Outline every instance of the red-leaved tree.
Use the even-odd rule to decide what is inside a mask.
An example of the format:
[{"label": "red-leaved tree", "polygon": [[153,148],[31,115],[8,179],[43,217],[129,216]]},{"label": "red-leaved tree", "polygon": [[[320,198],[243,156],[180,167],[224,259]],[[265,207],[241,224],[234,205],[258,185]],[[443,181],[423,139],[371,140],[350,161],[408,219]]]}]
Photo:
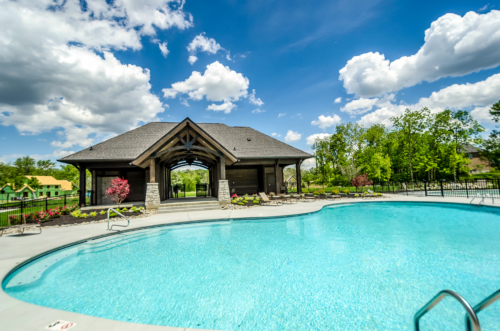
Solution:
[{"label": "red-leaved tree", "polygon": [[130,185],[128,184],[128,180],[126,180],[121,178],[117,178],[111,181],[111,185],[110,187],[106,189],[106,195],[112,198],[112,200],[116,202],[118,204],[120,204],[126,199],[130,192]]},{"label": "red-leaved tree", "polygon": [[368,179],[368,175],[366,173],[362,175],[357,175],[351,182],[352,185],[356,187],[356,189],[359,189],[361,187],[369,185],[372,185],[373,183],[372,181]]}]

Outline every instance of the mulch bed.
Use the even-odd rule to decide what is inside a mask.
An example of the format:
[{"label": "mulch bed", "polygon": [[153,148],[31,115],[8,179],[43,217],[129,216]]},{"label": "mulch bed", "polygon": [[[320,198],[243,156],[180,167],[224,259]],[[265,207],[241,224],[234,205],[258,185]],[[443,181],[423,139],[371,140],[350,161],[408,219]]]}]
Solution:
[{"label": "mulch bed", "polygon": [[[102,210],[85,210],[84,213],[89,214],[94,211],[98,213],[97,216],[93,217],[81,218],[76,218],[70,215],[62,215],[58,218],[51,219],[50,221],[42,222],[42,227],[47,226],[69,225],[103,220],[107,219],[107,214],[101,216],[99,213]],[[133,213],[135,212],[126,212],[124,213],[120,213],[126,216],[138,216],[142,214],[139,212]]]}]

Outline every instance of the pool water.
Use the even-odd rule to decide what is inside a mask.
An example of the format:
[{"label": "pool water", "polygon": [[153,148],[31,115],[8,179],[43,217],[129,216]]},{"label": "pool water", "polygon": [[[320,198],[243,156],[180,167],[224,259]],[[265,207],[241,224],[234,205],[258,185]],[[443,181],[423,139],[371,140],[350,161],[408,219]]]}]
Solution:
[{"label": "pool water", "polygon": [[[331,206],[311,214],[278,218],[226,221],[162,227],[130,232],[73,246],[42,257],[20,268],[4,280],[2,287],[10,296],[38,305],[110,319],[137,323],[208,329],[233,330],[412,330],[413,315],[441,289],[455,290],[474,305],[500,287],[500,213],[493,208],[424,203],[374,202]],[[464,330],[464,309],[451,298],[447,298],[421,319],[422,330]],[[500,301],[478,314],[483,330],[500,330]]]}]

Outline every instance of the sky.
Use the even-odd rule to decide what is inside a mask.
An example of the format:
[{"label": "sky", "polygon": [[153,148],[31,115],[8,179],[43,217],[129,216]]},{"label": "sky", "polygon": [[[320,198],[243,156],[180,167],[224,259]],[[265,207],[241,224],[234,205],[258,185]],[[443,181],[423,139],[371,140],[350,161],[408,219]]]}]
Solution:
[{"label": "sky", "polygon": [[232,126],[248,126],[308,152],[315,138],[328,136],[340,122],[357,122],[366,126],[381,122],[390,128],[390,117],[399,115],[407,108],[415,110],[426,106],[436,113],[445,109],[470,111],[489,131],[495,127],[487,111],[500,97],[500,2],[476,0],[431,1],[359,0],[298,1],[258,0],[245,1],[229,0],[113,0],[0,0],[0,158],[0,162],[11,162],[22,156],[55,160],[152,121],[178,122],[187,117],[198,123],[222,123]]}]

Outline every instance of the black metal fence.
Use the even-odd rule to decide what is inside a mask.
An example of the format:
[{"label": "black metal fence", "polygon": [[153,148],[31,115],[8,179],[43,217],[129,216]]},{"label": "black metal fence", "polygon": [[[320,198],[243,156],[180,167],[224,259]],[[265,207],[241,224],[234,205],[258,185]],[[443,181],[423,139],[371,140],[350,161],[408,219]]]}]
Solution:
[{"label": "black metal fence", "polygon": [[201,184],[196,184],[196,196],[199,197],[207,197],[208,195],[208,184],[200,183]]},{"label": "black metal fence", "polygon": [[[357,193],[371,191],[378,193],[393,194],[401,194],[409,196],[430,196],[453,197],[458,197],[471,198],[480,195],[491,195],[489,196],[500,198],[500,180],[482,179],[475,180],[466,180],[449,182],[445,181],[425,181],[403,182],[385,182],[373,183],[372,185],[356,188],[349,182],[335,182],[325,190],[330,191],[335,188],[341,192],[345,190]],[[312,191],[319,190],[320,188],[309,189]]]},{"label": "black metal fence", "polygon": [[186,185],[184,184],[177,184],[173,186],[173,192],[174,198],[181,198],[186,197],[186,189],[185,191]]},{"label": "black metal fence", "polygon": [[[47,212],[56,208],[57,207],[62,208],[65,206],[81,205],[79,197],[76,193],[75,195],[68,194],[55,197],[34,199],[23,199],[0,204],[0,227],[12,225],[19,223],[25,223],[28,216],[34,213]],[[86,205],[90,204],[93,192],[89,190],[86,195],[85,203]]]}]

